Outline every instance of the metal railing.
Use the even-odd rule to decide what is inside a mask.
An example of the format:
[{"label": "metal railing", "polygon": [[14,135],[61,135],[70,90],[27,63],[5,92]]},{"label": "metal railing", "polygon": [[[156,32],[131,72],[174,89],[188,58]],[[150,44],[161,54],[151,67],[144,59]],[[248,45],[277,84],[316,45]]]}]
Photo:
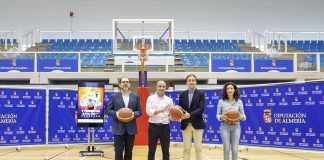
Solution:
[{"label": "metal railing", "polygon": [[35,46],[36,42],[37,43],[38,38],[37,34],[38,36],[38,30],[36,29],[32,29],[32,30],[22,35],[21,40],[19,44],[20,47],[19,48],[25,49],[30,47]]},{"label": "metal railing", "polygon": [[247,32],[224,32],[206,31],[175,31],[174,34],[175,34],[174,38],[177,39],[188,39],[186,40],[193,39],[204,39],[211,40],[209,39],[218,40],[243,40],[247,41]]},{"label": "metal railing", "polygon": [[112,35],[112,31],[39,31],[39,38],[40,40],[45,39],[84,39],[113,39]]},{"label": "metal railing", "polygon": [[314,31],[310,32],[302,31],[296,31],[292,32],[286,31],[276,31],[276,33],[283,35],[287,37],[288,40],[288,36],[290,41],[295,40],[314,40],[318,41],[320,40],[324,40],[324,32],[322,31]]},{"label": "metal railing", "polygon": [[270,52],[269,51],[268,45],[270,44],[272,49],[276,48],[275,47],[275,41],[277,41],[278,47],[277,45],[277,50],[280,51],[281,49],[281,44],[282,40],[283,40],[285,47],[285,48],[284,52],[287,53],[287,37],[279,32],[269,31],[271,30],[266,30],[264,31],[265,43],[265,48],[266,46],[265,50],[266,52]]},{"label": "metal railing", "polygon": [[247,32],[248,37],[246,43],[251,43],[251,47],[255,47],[260,49],[261,50],[265,50],[266,48],[266,46],[264,42],[265,38],[264,36],[257,32],[253,30],[249,29]]},{"label": "metal railing", "polygon": [[4,41],[4,49],[6,50],[10,49],[9,48],[8,44],[10,44],[12,48],[14,45],[13,39],[14,41],[14,39],[18,40],[17,37],[17,31],[13,30],[9,30],[11,31],[0,31],[0,40],[3,39]]},{"label": "metal railing", "polygon": [[[246,54],[249,58],[243,59],[249,61],[250,61],[251,72],[255,72],[254,69],[254,63],[257,57],[262,57],[267,60],[276,60],[283,59],[292,60],[293,64],[293,72],[324,72],[324,53],[282,53],[278,55],[270,55],[264,52],[250,52],[248,53],[242,52],[178,52],[174,55],[166,56],[155,55],[162,60],[159,62],[165,62],[165,64],[154,65],[147,65],[148,71],[160,72],[176,72],[180,69],[184,69],[184,71],[212,72],[212,56],[219,55],[230,55],[227,57],[238,57]],[[121,60],[122,61],[114,64],[114,58],[116,57],[111,56],[111,52],[0,52],[0,60],[21,59],[21,56],[28,56],[34,60],[35,70],[36,71],[38,61],[41,59],[41,54],[52,53],[58,54],[62,53],[67,54],[77,54],[74,59],[78,61],[78,72],[90,71],[99,71],[103,72],[108,69],[111,69],[117,72],[131,72],[138,71],[135,69],[139,69],[140,64],[133,60],[137,58],[137,55],[128,56],[124,56],[125,59]],[[204,54],[206,59],[203,59],[200,61],[206,65],[185,65],[182,57],[175,57],[174,59],[177,59],[182,63],[178,64],[175,60],[173,64],[169,61],[170,56],[176,56],[182,54],[190,54],[190,56],[200,56]],[[98,66],[91,65],[89,66],[86,65],[81,61],[84,60],[84,56],[89,56],[89,54],[107,54],[105,64]],[[113,61],[109,64],[108,62],[110,58]],[[129,61],[134,61],[133,63],[129,63]],[[154,54],[149,56],[155,56]],[[114,56],[119,56],[115,54]],[[235,63],[235,58],[233,59]],[[228,58],[229,60],[232,58]]]}]

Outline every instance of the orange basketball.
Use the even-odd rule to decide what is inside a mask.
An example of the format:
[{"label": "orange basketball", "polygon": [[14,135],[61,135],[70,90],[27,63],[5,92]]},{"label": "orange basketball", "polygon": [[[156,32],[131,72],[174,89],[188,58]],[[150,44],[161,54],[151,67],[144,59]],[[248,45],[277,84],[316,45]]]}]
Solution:
[{"label": "orange basketball", "polygon": [[181,108],[178,106],[172,106],[170,109],[170,113],[169,113],[171,118],[174,120],[181,120],[182,116],[183,116],[183,112]]},{"label": "orange basketball", "polygon": [[235,108],[231,108],[226,111],[225,112],[226,117],[226,121],[231,123],[236,122],[238,121],[240,117],[240,113],[239,111],[234,109]]},{"label": "orange basketball", "polygon": [[119,120],[123,122],[127,122],[131,120],[132,120],[132,118],[134,114],[132,110],[128,108],[123,108],[118,111]]}]

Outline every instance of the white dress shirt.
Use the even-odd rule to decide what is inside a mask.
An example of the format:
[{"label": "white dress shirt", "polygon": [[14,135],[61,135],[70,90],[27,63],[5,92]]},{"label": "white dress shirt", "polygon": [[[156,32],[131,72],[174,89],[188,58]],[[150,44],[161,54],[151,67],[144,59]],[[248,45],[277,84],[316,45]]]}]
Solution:
[{"label": "white dress shirt", "polygon": [[167,96],[165,94],[163,97],[159,97],[157,93],[155,93],[155,94],[148,97],[146,104],[146,112],[149,117],[149,122],[152,123],[156,123],[169,124],[170,121],[169,116],[169,111],[165,111],[154,115],[154,113],[156,110],[160,110],[164,108],[165,106],[169,105],[173,105],[173,100]]},{"label": "white dress shirt", "polygon": [[124,107],[128,108],[129,99],[129,95],[131,94],[127,93],[129,94],[122,94],[123,99],[125,106]]}]

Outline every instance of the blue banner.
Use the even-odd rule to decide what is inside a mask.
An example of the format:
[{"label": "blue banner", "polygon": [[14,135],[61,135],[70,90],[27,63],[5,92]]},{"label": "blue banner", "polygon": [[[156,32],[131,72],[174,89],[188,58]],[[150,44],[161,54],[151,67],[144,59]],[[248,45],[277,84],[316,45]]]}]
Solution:
[{"label": "blue banner", "polygon": [[[172,121],[170,121],[170,140],[174,142],[181,142],[183,141],[182,136],[182,134],[180,128],[180,122]],[[173,99],[173,102],[176,104],[180,103],[179,102],[179,98],[180,92],[166,92],[166,95]]]},{"label": "blue banner", "polygon": [[244,89],[246,97],[242,98],[245,108],[246,115],[248,118],[246,122],[242,123],[242,134],[240,142],[243,144],[248,144],[252,145],[278,147],[314,149],[323,150],[324,134],[324,125],[323,127],[324,117],[320,114],[324,112],[324,98],[322,88],[324,88],[324,82],[316,83],[294,84],[263,87],[248,88]]},{"label": "blue banner", "polygon": [[0,60],[0,72],[14,72],[12,71],[21,72],[34,72],[34,60],[32,59],[13,59],[9,60],[5,59],[7,60]]},{"label": "blue banner", "polygon": [[212,72],[251,72],[251,60],[219,60],[213,59],[212,62]]},{"label": "blue banner", "polygon": [[[255,87],[240,88],[241,98],[242,99],[247,120],[241,123],[241,131],[240,144],[262,146],[324,150],[324,115],[324,93],[323,95],[324,82],[311,82],[300,84],[285,84]],[[44,144],[46,142],[45,135],[45,90],[21,89],[0,89],[0,128],[0,145]],[[82,143],[87,142],[88,128],[80,127],[78,128],[74,118],[74,114],[76,110],[77,98],[77,91],[61,90],[49,90],[49,118],[48,141],[50,144],[57,143]],[[203,117],[206,124],[206,128],[203,134],[203,143],[222,144],[219,128],[220,124],[216,119],[217,104],[221,96],[221,89],[216,90],[204,90],[206,103],[205,110]],[[111,117],[104,116],[104,127],[95,128],[95,142],[113,142],[113,137],[111,126]],[[170,122],[170,140],[176,142],[182,142],[182,135],[179,122]],[[175,104],[179,104],[179,96],[181,91],[166,92],[166,95],[173,98]],[[104,103],[108,103],[110,97],[113,93],[104,93]]]},{"label": "blue banner", "polygon": [[4,89],[0,88],[0,145],[14,145],[37,144],[46,144],[46,138],[45,133],[46,129],[45,124],[45,112],[46,92],[45,90],[31,89]]},{"label": "blue banner", "polygon": [[[88,127],[77,127],[77,123],[76,123],[74,115],[76,110],[76,105],[78,101],[77,96],[77,91],[59,90],[50,90],[49,93],[49,138],[48,142],[51,144],[56,143],[82,143],[87,142],[88,131]],[[113,136],[112,131],[110,126],[112,121],[111,118],[105,115],[104,122],[104,126],[99,128],[95,128],[95,142],[113,142]],[[104,100],[107,104],[112,93],[105,93]]]},{"label": "blue banner", "polygon": [[255,60],[254,63],[254,72],[293,72],[293,60],[278,60],[272,59],[274,60]]},{"label": "blue banner", "polygon": [[[248,145],[293,148],[324,150],[323,143],[324,145],[324,116],[321,115],[324,113],[324,93],[323,95],[324,82],[311,82],[313,83],[295,84],[286,84],[270,86],[255,87],[241,88],[240,91],[247,120],[241,123],[241,133],[240,144]],[[220,124],[216,119],[217,105],[218,101],[221,97],[221,90],[205,90],[206,102],[204,117],[206,125],[203,135],[203,143],[222,144],[219,128]],[[182,142],[182,135],[179,122],[170,122],[171,136],[171,141],[178,142]],[[167,95],[173,98],[175,104],[178,104],[180,91],[168,92]]]},{"label": "blue banner", "polygon": [[37,59],[37,72],[57,72],[55,71],[64,72],[78,72],[78,59]]}]

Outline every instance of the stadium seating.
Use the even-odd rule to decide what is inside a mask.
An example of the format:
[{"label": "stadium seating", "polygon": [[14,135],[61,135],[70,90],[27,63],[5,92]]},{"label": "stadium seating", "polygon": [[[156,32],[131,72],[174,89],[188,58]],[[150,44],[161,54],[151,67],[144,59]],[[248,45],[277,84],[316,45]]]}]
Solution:
[{"label": "stadium seating", "polygon": [[[200,53],[192,54],[194,53],[187,54],[181,53],[180,56],[182,58],[184,67],[185,66],[208,66],[209,60],[209,54],[205,53]],[[229,59],[236,60],[251,60],[251,55],[247,54],[231,54],[225,53],[227,54],[212,54],[211,56],[212,60],[231,60]]]},{"label": "stadium seating", "polygon": [[209,55],[204,53],[198,54],[186,54],[182,53],[183,54],[180,54],[181,59],[182,59],[184,67],[185,66],[208,66],[208,57]]},{"label": "stadium seating", "polygon": [[[243,44],[246,42],[243,40],[212,40],[202,39],[204,40],[197,39],[195,40],[191,39],[187,40],[183,39],[182,40],[176,39],[175,42],[175,52],[243,52],[235,45],[238,44]],[[204,53],[192,54],[185,54],[181,53],[180,56],[183,62],[184,67],[185,66],[208,66],[209,59],[209,55]],[[235,59],[245,59],[249,57],[245,54],[235,55],[238,57],[234,57],[230,54],[213,54],[211,59],[226,59],[230,58]]]},{"label": "stadium seating", "polygon": [[[324,52],[324,41],[322,40],[290,40],[292,41],[287,41],[287,44],[293,47],[295,47],[300,50],[301,50],[306,53],[323,52]],[[304,58],[304,62],[308,62],[312,64],[312,67],[315,67],[316,65],[316,55],[312,54],[314,55],[305,56]],[[320,62],[320,66],[324,66],[324,60],[323,55],[321,55]],[[274,41],[274,44],[278,44],[278,41]],[[280,41],[281,44],[284,44],[284,41]]]},{"label": "stadium seating", "polygon": [[238,43],[243,44],[245,43],[244,40],[212,40],[202,39],[204,40],[198,39],[195,40],[191,39],[188,40],[184,39],[180,39],[182,40],[176,39],[174,44],[175,52],[241,52],[241,50],[235,45]]},{"label": "stadium seating", "polygon": [[[109,40],[105,39],[71,39],[44,39],[43,38],[42,43],[54,43],[45,51],[54,52],[52,51],[65,52],[110,52],[111,50],[112,45],[112,41],[110,38]],[[106,65],[106,61],[108,57],[108,53],[81,53],[81,66],[104,66]],[[61,54],[53,53],[46,53],[44,54],[40,54],[39,53],[38,58],[43,59],[76,59],[78,58],[78,54],[73,54],[59,53]]]},{"label": "stadium seating", "polygon": [[[304,51],[305,52],[324,52],[324,41],[322,40],[291,40],[292,41],[287,41],[287,44],[291,46],[296,47],[296,48]],[[276,41],[273,42],[276,44],[278,44],[278,42]],[[284,42],[282,41],[279,43],[283,44]]]},{"label": "stadium seating", "polygon": [[53,39],[44,39],[43,38],[42,43],[54,43],[45,51],[64,51],[62,52],[68,51],[72,52],[76,51],[83,52],[90,52],[90,51],[94,52],[98,52],[103,51],[107,52],[111,51],[112,44],[112,40],[110,38],[109,40],[105,39],[78,39]]},{"label": "stadium seating", "polygon": [[108,57],[108,53],[82,53],[81,56],[81,66],[105,66],[106,64],[107,59]]},{"label": "stadium seating", "polygon": [[[106,61],[108,57],[108,53],[81,53],[81,66],[104,66],[106,65]],[[78,59],[78,54],[76,53],[40,53],[42,54],[38,54],[37,57],[39,59]]]},{"label": "stadium seating", "polygon": [[[209,58],[208,52],[243,52],[236,44],[243,44],[246,42],[243,40],[221,40],[195,39],[175,39],[174,48],[175,52],[205,52],[207,53],[192,54],[194,53],[188,54],[181,53],[180,56],[183,62],[183,66],[208,66]],[[55,51],[64,52],[102,52],[100,51],[110,52],[112,49],[112,40],[110,39],[48,39],[43,39],[41,43],[52,43],[52,45],[46,50],[51,52]],[[288,41],[288,45],[295,47],[306,52],[320,52],[324,51],[324,41],[318,41],[308,40],[300,41],[294,40],[296,41]],[[81,66],[105,66],[108,55],[107,53],[99,53],[93,54],[85,53],[81,55]],[[211,58],[214,59],[224,60],[228,59],[241,60],[247,60],[251,59],[251,56],[247,54],[235,54],[235,57],[231,54],[213,54]],[[59,58],[63,59],[70,58],[78,58],[76,54],[53,54],[49,53],[47,54],[42,54],[37,58],[55,58],[53,59]],[[131,50],[133,41],[128,39],[120,39],[121,48]],[[310,62],[314,66],[316,66],[316,55],[308,56],[304,57],[304,62]],[[160,41],[154,40],[154,49],[159,50],[164,46]],[[270,57],[264,56],[258,56],[254,59],[266,59]],[[322,55],[320,61],[321,66],[324,66],[324,59]],[[275,45],[279,42],[274,41]],[[280,43],[284,43],[282,40]]]},{"label": "stadium seating", "polygon": [[[7,43],[11,43],[11,39],[0,39],[0,43],[5,43],[7,40]],[[13,43],[17,43],[17,39],[13,39],[13,41],[12,39]]]},{"label": "stadium seating", "polygon": [[74,53],[42,53],[37,55],[37,59],[76,59],[78,58],[78,54]]}]

